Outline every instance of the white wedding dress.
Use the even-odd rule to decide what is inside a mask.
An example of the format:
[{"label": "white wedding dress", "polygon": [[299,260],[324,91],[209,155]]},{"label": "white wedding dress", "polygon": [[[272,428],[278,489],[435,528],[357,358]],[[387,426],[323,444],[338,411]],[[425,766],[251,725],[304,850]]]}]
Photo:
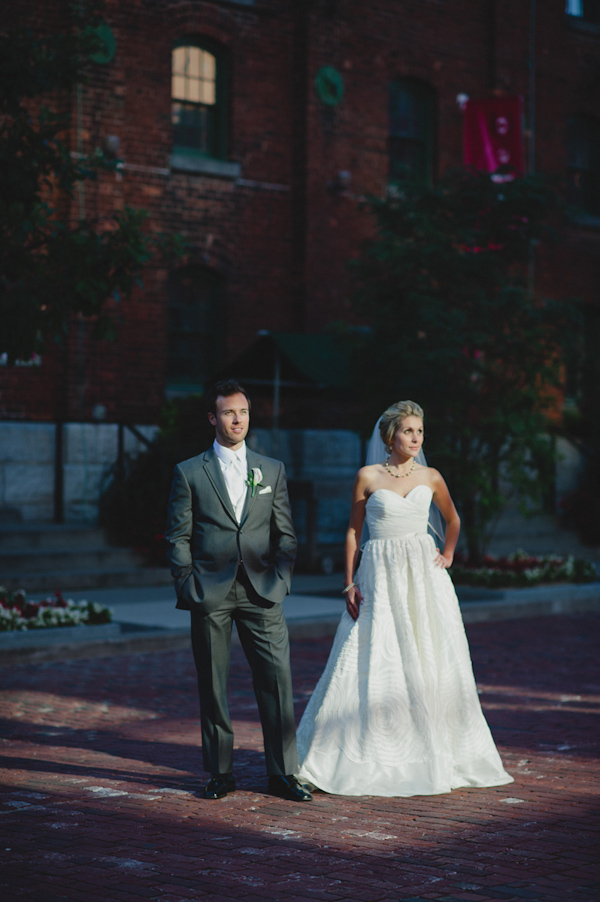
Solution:
[{"label": "white wedding dress", "polygon": [[445,793],[457,787],[485,787],[510,783],[514,779],[505,772],[480,706],[461,615],[451,579],[444,569],[434,567],[435,543],[426,530],[432,490],[420,484],[404,497],[392,490],[379,489],[370,495],[365,509],[369,535],[355,579],[364,599],[356,622],[344,611],[325,670],[308,704],[298,729],[299,777],[326,792],[345,795],[409,796]]}]

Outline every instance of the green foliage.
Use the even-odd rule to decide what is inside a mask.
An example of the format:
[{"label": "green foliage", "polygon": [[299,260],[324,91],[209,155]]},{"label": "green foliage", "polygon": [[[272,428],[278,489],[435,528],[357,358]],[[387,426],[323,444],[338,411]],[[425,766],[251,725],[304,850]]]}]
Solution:
[{"label": "green foliage", "polygon": [[198,395],[169,402],[162,411],[160,429],[152,448],[136,456],[126,456],[122,470],[116,464],[107,475],[100,503],[100,522],[114,542],[139,548],[150,563],[166,566],[164,550],[164,534],[168,501],[174,466],[179,462],[196,455],[210,446],[214,439],[214,428],[209,424],[202,399]]},{"label": "green foliage", "polygon": [[49,340],[62,338],[74,313],[93,318],[97,337],[110,337],[114,331],[114,314],[106,307],[107,298],[116,301],[131,294],[143,265],[159,249],[170,253],[169,242],[161,236],[149,237],[144,228],[146,213],[126,208],[99,222],[85,219],[81,202],[78,216],[73,216],[74,201],[81,201],[84,184],[117,165],[98,150],[88,155],[71,152],[69,133],[74,90],[85,81],[90,54],[98,49],[98,39],[92,27],[99,22],[101,3],[71,3],[71,28],[67,33],[37,36],[22,28],[0,34],[0,319],[3,323],[1,352],[7,352],[9,364],[41,351]]},{"label": "green foliage", "polygon": [[361,348],[357,371],[359,386],[371,408],[375,400],[380,411],[395,400],[409,397],[424,405],[432,464],[441,468],[459,505],[471,556],[482,555],[499,514],[512,493],[526,510],[539,506],[552,470],[553,445],[546,436],[548,419],[562,376],[562,363],[568,341],[578,334],[578,304],[533,298],[527,283],[533,244],[550,235],[548,221],[559,208],[555,192],[538,176],[497,185],[487,176],[462,171],[449,174],[438,187],[409,190],[388,200],[371,202],[379,230],[356,264],[360,288],[354,300],[355,309],[372,327]]}]

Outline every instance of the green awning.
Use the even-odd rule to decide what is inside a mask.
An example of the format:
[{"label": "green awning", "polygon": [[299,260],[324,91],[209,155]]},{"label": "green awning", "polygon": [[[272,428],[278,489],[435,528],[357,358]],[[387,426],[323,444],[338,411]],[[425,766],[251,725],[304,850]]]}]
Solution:
[{"label": "green awning", "polygon": [[259,385],[273,384],[277,373],[281,387],[312,388],[348,387],[349,383],[349,373],[348,356],[337,337],[327,334],[312,334],[288,332],[269,332],[259,336],[254,343],[227,367],[227,372],[244,383]]}]

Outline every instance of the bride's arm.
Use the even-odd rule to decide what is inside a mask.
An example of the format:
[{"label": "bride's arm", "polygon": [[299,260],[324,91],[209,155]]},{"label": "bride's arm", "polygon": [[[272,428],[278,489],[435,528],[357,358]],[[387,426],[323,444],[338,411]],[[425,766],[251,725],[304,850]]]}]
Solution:
[{"label": "bride's arm", "polygon": [[460,532],[460,519],[444,479],[437,470],[433,470],[433,476],[431,482],[431,486],[434,492],[433,500],[440,511],[446,523],[444,550],[440,554],[441,559],[438,565],[446,568],[451,566]]},{"label": "bride's arm", "polygon": [[367,478],[363,468],[358,473],[353,487],[351,511],[348,529],[346,534],[345,551],[345,595],[347,610],[351,617],[356,620],[359,613],[359,607],[362,602],[362,597],[358,587],[353,585],[353,576],[356,568],[360,547],[360,542],[364,524],[366,503],[368,495],[367,490]]}]

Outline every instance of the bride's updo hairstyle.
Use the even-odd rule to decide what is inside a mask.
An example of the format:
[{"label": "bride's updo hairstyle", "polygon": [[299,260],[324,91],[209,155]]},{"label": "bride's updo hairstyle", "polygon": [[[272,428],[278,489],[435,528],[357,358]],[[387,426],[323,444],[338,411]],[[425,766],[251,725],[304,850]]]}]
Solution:
[{"label": "bride's updo hairstyle", "polygon": [[394,437],[402,422],[407,416],[414,416],[424,419],[424,411],[417,403],[409,400],[397,402],[389,407],[382,415],[379,426],[381,439],[386,447],[387,454],[391,452],[391,448]]}]

